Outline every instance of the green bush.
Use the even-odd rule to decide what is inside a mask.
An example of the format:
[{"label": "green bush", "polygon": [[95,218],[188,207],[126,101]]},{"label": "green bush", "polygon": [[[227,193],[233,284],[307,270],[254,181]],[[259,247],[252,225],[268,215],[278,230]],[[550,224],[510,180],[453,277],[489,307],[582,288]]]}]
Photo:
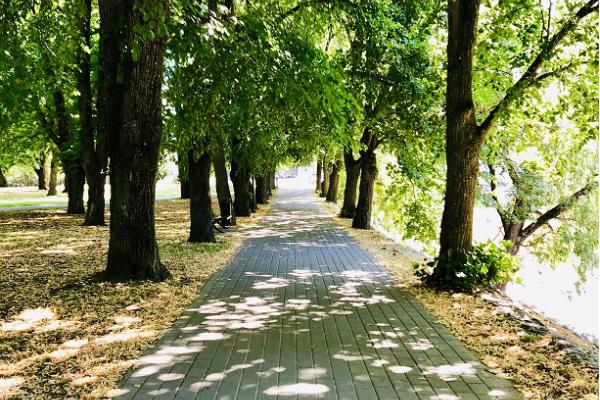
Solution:
[{"label": "green bush", "polygon": [[513,279],[514,273],[519,269],[515,258],[506,251],[511,242],[504,242],[497,244],[491,241],[487,241],[473,246],[472,250],[461,257],[450,261],[437,258],[428,263],[415,265],[415,274],[424,282],[433,286],[463,290],[470,290],[478,286],[486,286],[509,282]]}]

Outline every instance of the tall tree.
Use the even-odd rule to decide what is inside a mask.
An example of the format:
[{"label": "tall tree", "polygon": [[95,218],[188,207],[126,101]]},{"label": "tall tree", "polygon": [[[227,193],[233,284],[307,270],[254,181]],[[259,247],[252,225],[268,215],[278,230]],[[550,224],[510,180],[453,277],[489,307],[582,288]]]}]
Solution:
[{"label": "tall tree", "polygon": [[163,81],[163,56],[166,38],[166,27],[168,16],[168,0],[119,2],[100,0],[100,40],[102,48],[100,52],[100,62],[105,81],[107,106],[101,109],[101,118],[106,121],[109,144],[111,190],[110,213],[110,233],[108,257],[106,272],[108,278],[113,280],[142,279],[163,280],[170,275],[160,260],[156,239],[154,213],[155,185],[162,130],[162,106],[161,93]]},{"label": "tall tree", "polygon": [[494,126],[500,114],[520,99],[526,89],[534,87],[557,71],[543,72],[542,68],[551,58],[556,56],[557,49],[566,36],[573,31],[586,16],[598,10],[598,1],[590,0],[582,4],[573,14],[568,16],[560,28],[552,35],[547,35],[543,40],[541,48],[516,82],[508,87],[500,101],[494,106],[480,124],[477,123],[472,89],[473,73],[473,60],[476,43],[480,1],[475,0],[459,0],[448,3],[448,22],[446,114],[446,151],[447,173],[445,202],[441,226],[439,258],[441,262],[434,274],[445,274],[444,263],[461,258],[472,248],[473,211],[479,166],[480,150],[487,136]]},{"label": "tall tree", "polygon": [[213,216],[212,211],[212,205],[210,195],[210,182],[209,184],[211,165],[211,160],[210,153],[206,148],[198,155],[192,150],[189,151],[189,158],[190,196],[190,217],[191,221],[189,241],[195,243],[216,242],[212,221]]}]

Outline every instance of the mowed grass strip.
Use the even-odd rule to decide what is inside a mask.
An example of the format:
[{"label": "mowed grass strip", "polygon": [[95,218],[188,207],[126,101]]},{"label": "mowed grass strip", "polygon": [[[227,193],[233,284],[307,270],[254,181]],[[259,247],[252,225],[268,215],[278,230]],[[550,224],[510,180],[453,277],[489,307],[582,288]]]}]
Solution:
[{"label": "mowed grass strip", "polygon": [[[213,273],[228,262],[242,241],[241,235],[233,227],[228,234],[219,234],[216,244],[187,244],[189,225],[188,201],[180,200],[156,202],[156,227],[161,259],[173,276],[167,282],[152,282],[108,283],[102,279],[108,247],[108,227],[82,227],[82,216],[70,216],[61,211],[52,210],[0,213],[0,398],[96,398],[106,396],[116,385],[121,376],[176,318],[197,295],[200,287]],[[256,217],[238,219],[238,225],[252,225]]]}]

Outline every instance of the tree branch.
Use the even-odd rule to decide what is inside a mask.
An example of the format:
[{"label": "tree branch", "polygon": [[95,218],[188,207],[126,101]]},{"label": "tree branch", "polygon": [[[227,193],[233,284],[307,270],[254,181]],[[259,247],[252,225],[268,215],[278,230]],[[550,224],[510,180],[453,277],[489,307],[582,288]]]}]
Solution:
[{"label": "tree branch", "polygon": [[536,75],[543,64],[552,54],[559,44],[567,34],[574,30],[579,22],[588,15],[598,11],[598,0],[588,0],[562,27],[562,28],[549,39],[521,77],[506,93],[500,101],[491,111],[479,127],[477,132],[480,137],[485,137],[493,125],[498,116],[500,111],[508,105],[517,95],[536,81]]},{"label": "tree branch", "polygon": [[532,235],[533,233],[553,219],[557,218],[572,207],[578,199],[590,193],[598,184],[596,180],[592,180],[586,186],[574,193],[565,200],[552,208],[537,218],[534,222],[530,224],[521,231],[519,235],[519,241],[522,242]]}]

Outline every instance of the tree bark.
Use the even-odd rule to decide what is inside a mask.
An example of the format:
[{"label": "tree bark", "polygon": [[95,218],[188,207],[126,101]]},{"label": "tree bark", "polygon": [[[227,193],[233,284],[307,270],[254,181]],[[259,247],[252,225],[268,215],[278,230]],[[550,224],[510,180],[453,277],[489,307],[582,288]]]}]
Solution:
[{"label": "tree bark", "polygon": [[85,171],[81,160],[75,160],[71,161],[68,161],[65,168],[65,176],[68,198],[67,214],[84,214],[85,211],[83,198],[85,182]]},{"label": "tree bark", "polygon": [[8,187],[8,183],[4,174],[2,170],[0,168],[0,187],[5,188],[3,187]]},{"label": "tree bark", "polygon": [[247,172],[234,158],[231,163],[231,169],[230,174],[233,185],[235,198],[234,201],[234,212],[236,216],[251,216],[251,210],[249,186],[249,176]]},{"label": "tree bark", "polygon": [[[163,280],[170,275],[160,261],[155,231],[154,209],[155,197],[155,185],[162,130],[162,105],[161,94],[163,79],[163,56],[165,41],[143,18],[143,12],[150,7],[164,12],[153,13],[168,15],[168,0],[159,0],[122,2],[106,0],[99,0],[101,42],[104,46],[100,62],[106,78],[107,104],[105,117],[109,141],[111,193],[110,210],[110,236],[106,276],[112,280],[144,279]],[[134,26],[155,31],[155,40],[147,40],[134,45],[136,36]],[[135,45],[137,49],[135,61],[131,53]],[[121,56],[120,49],[125,49],[126,53]]]},{"label": "tree bark", "polygon": [[271,185],[271,189],[273,190],[277,189],[276,172],[277,171],[273,171],[270,176],[271,182],[270,187]]},{"label": "tree bark", "polygon": [[472,247],[473,211],[478,171],[481,141],[477,131],[472,93],[472,69],[474,49],[476,43],[477,25],[479,10],[479,0],[458,0],[448,3],[449,38],[447,48],[448,64],[446,100],[446,152],[447,174],[444,210],[441,225],[439,264],[433,274],[445,275],[445,263],[461,257]]},{"label": "tree bark", "polygon": [[40,154],[39,161],[39,165],[36,169],[35,167],[34,170],[37,176],[38,180],[38,190],[46,190],[48,189],[46,183],[46,156],[45,152],[41,152]]},{"label": "tree bark", "polygon": [[190,218],[191,220],[189,242],[198,243],[216,242],[212,221],[213,216],[211,199],[210,194],[210,171],[211,163],[210,154],[207,150],[196,159],[193,151],[189,151],[188,158],[190,185]]},{"label": "tree bark", "polygon": [[219,138],[217,141],[217,148],[216,148],[213,160],[215,174],[217,195],[219,205],[220,215],[222,217],[229,217],[231,213],[231,225],[236,225],[235,217],[235,213],[232,207],[232,198],[229,186],[224,147],[223,141]]},{"label": "tree bark", "polygon": [[321,191],[319,195],[321,197],[326,197],[327,192],[329,188],[329,173],[330,167],[329,163],[327,163],[326,159],[323,159],[322,165],[323,165],[322,171],[323,177],[321,184]]},{"label": "tree bark", "polygon": [[373,197],[374,187],[378,172],[376,160],[376,154],[374,149],[367,149],[361,156],[360,182],[359,191],[359,195],[352,223],[352,227],[358,229],[371,229],[371,224],[372,205]]},{"label": "tree bark", "polygon": [[257,211],[256,187],[256,185],[255,178],[251,178],[248,182],[248,188],[250,195],[250,204],[251,212],[253,213]]},{"label": "tree bark", "polygon": [[[80,137],[85,175],[88,185],[88,197],[86,214],[83,226],[104,226],[104,211],[105,207],[104,188],[106,178],[105,171],[107,162],[104,135],[99,135],[96,139],[93,123],[93,109],[92,105],[93,99],[91,80],[91,64],[89,52],[81,48],[78,55],[79,59],[78,88],[79,92],[78,103],[80,126],[81,126]],[[91,13],[92,7],[91,0],[81,0],[81,13],[78,17],[79,28],[80,34],[87,48],[91,48]]]},{"label": "tree bark", "polygon": [[315,190],[316,192],[320,192],[321,188],[321,184],[322,166],[322,162],[319,158],[319,160],[317,160],[316,175],[316,186]]},{"label": "tree bark", "polygon": [[57,183],[59,164],[59,160],[56,151],[53,151],[50,166],[49,182],[48,187],[48,191],[47,196],[55,196],[57,193]]},{"label": "tree bark", "polygon": [[358,181],[360,174],[361,164],[360,159],[355,160],[350,149],[344,152],[344,162],[346,174],[346,182],[344,192],[343,204],[339,215],[344,218],[353,218],[356,210],[356,197],[358,185]]},{"label": "tree bark", "polygon": [[256,200],[257,204],[266,204],[267,202],[267,179],[265,175],[262,175],[255,178],[256,184]]},{"label": "tree bark", "polygon": [[329,178],[329,186],[328,191],[326,197],[326,201],[331,202],[336,202],[338,197],[339,175],[339,171],[342,166],[342,160],[337,160],[334,164],[331,172]]},{"label": "tree bark", "polygon": [[185,157],[178,154],[177,157],[178,174],[178,178],[180,182],[180,199],[190,199],[190,190],[189,167],[186,155]]}]

